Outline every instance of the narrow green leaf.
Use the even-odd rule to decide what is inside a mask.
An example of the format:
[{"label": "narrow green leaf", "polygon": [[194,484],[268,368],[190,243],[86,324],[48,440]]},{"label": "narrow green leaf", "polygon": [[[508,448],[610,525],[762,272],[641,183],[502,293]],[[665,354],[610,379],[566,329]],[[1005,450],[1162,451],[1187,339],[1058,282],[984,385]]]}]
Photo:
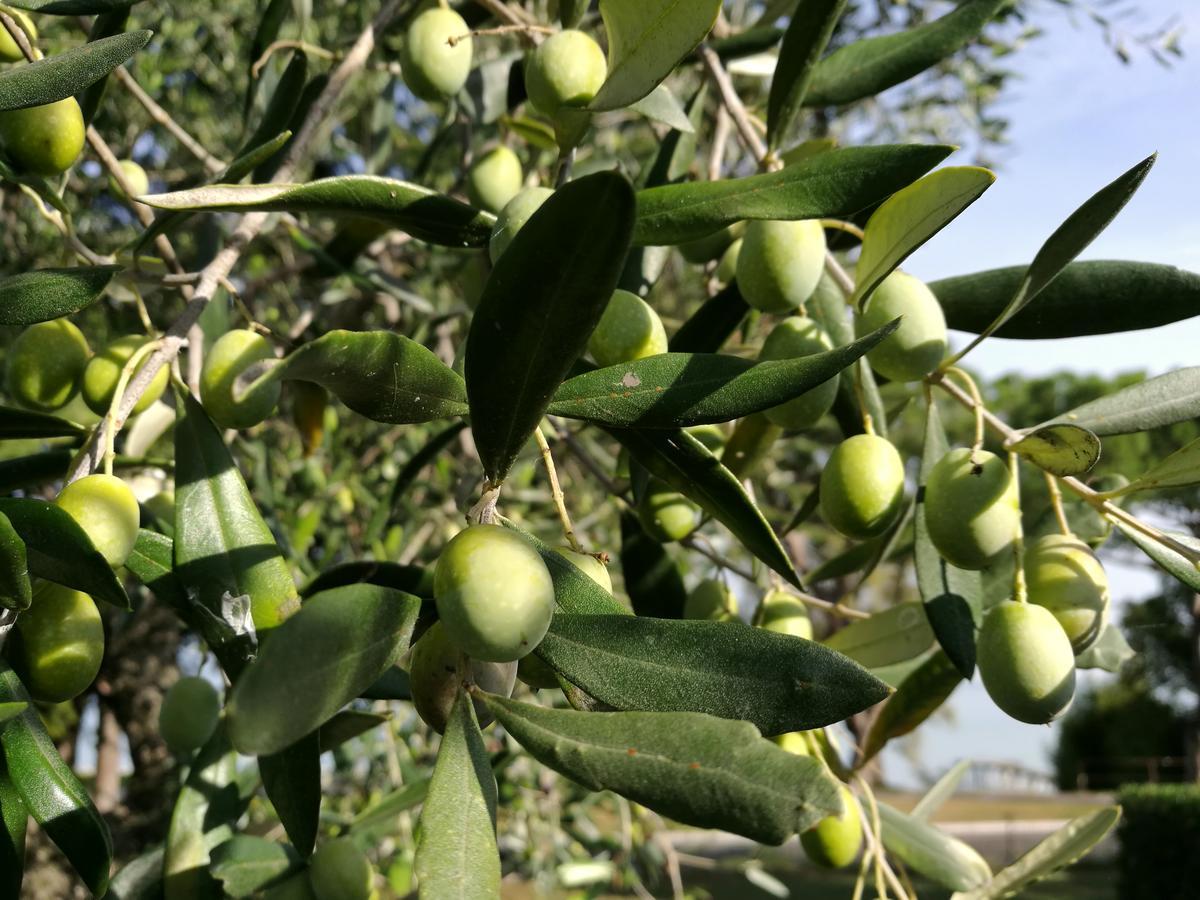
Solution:
[{"label": "narrow green leaf", "polygon": [[1093,432],[1079,426],[1064,423],[1041,426],[1026,433],[1018,440],[1007,447],[1044,470],[1059,477],[1082,476],[1091,470],[1099,459],[1101,452],[1101,442]]},{"label": "narrow green leaf", "polygon": [[385,795],[357,814],[350,825],[355,831],[359,832],[381,824],[393,822],[400,814],[421,804],[426,797],[430,784],[430,777],[422,777],[408,783],[397,790]]},{"label": "narrow green leaf", "polygon": [[729,338],[745,318],[750,309],[734,282],[707,300],[691,315],[671,338],[669,348],[671,352],[692,353],[716,353]]},{"label": "narrow green leaf", "polygon": [[0,440],[21,439],[33,439],[59,437],[76,437],[84,434],[86,430],[72,422],[47,414],[9,407],[0,406]]},{"label": "narrow green leaf", "polygon": [[676,428],[730,421],[780,405],[822,385],[859,359],[897,328],[899,319],[847,346],[794,359],[758,362],[728,355],[691,353],[666,353],[599,369],[569,379],[556,391],[547,413],[621,428]]},{"label": "narrow green leaf", "polygon": [[861,570],[875,555],[885,539],[881,536],[852,545],[846,550],[824,561],[819,565],[805,573],[806,580],[811,584],[817,584],[830,579],[841,578]]},{"label": "narrow green leaf", "polygon": [[370,175],[346,175],[300,184],[271,183],[254,185],[216,184],[139,198],[148,206],[169,210],[236,211],[269,211],[331,215],[348,215],[381,221],[432,244],[454,247],[480,247],[486,245],[495,219],[493,215],[415,184]]},{"label": "narrow green leaf", "polygon": [[1120,819],[1121,811],[1120,806],[1110,806],[1077,817],[1038,844],[1014,863],[997,873],[990,882],[964,893],[956,893],[951,900],[999,900],[1017,895],[1032,884],[1073,863],[1084,856],[1108,834]]},{"label": "narrow green leaf", "polygon": [[[0,831],[0,896],[16,899],[20,897],[25,865],[26,836],[29,814],[23,800],[9,776],[3,754],[0,753]],[[23,711],[27,704],[21,703],[0,703],[0,730],[8,718]]]},{"label": "narrow green leaf", "polygon": [[1053,422],[1068,422],[1085,428],[1100,436],[1127,434],[1164,427],[1189,420],[1200,416],[1200,367],[1187,367],[1135,384],[1076,408],[1056,418]]},{"label": "narrow green leaf", "polygon": [[291,842],[303,857],[309,857],[313,851],[319,828],[321,793],[320,749],[318,733],[314,731],[279,752],[258,757],[258,764],[265,791]]},{"label": "narrow green leaf", "polygon": [[600,9],[608,37],[608,77],[587,108],[598,111],[619,109],[631,105],[647,95],[674,70],[677,64],[694,50],[712,28],[720,11],[722,0],[601,0]]},{"label": "narrow green leaf", "polygon": [[796,6],[783,39],[769,94],[767,112],[767,139],[770,150],[776,150],[788,134],[800,113],[818,61],[846,7],[846,0],[804,0]]},{"label": "narrow green leaf", "polygon": [[[320,727],[318,735],[320,751],[323,753],[335,749],[343,744],[360,736],[389,721],[391,716],[355,710],[343,710],[335,715]],[[390,671],[404,671],[394,667]]]},{"label": "narrow green leaf", "polygon": [[6,701],[0,702],[0,725],[18,716],[28,708],[29,702],[23,701]]},{"label": "narrow green leaf", "polygon": [[0,513],[6,517],[25,545],[29,574],[88,593],[94,598],[127,610],[132,607],[119,579],[102,555],[97,551],[84,531],[68,513],[53,504],[33,499],[0,498]]},{"label": "narrow green leaf", "polygon": [[254,835],[238,835],[214,848],[211,853],[211,873],[221,884],[225,895],[234,898],[248,898],[268,887],[285,879],[287,875],[299,869],[300,861],[292,847]]},{"label": "narrow green leaf", "polygon": [[[241,157],[272,141],[280,134],[287,131],[308,79],[307,55],[302,51],[296,51],[278,82],[270,100],[255,130],[243,144],[236,156]],[[237,182],[240,178],[221,179],[226,183]],[[247,172],[255,168],[257,164],[248,168]]]},{"label": "narrow green leaf", "polygon": [[[98,14],[93,20],[88,35],[88,41],[93,42],[118,35],[126,31],[130,12],[129,6],[115,8]],[[106,76],[90,86],[77,96],[85,124],[91,125],[102,104],[110,76]]]},{"label": "narrow green leaf", "polygon": [[887,698],[889,688],[858,665],[815,642],[733,622],[652,619],[635,616],[557,615],[536,654],[567,679],[601,702],[619,710],[702,712],[722,718],[748,720],[766,736],[811,729],[839,722]]},{"label": "narrow green leaf", "polygon": [[800,578],[777,536],[741,483],[702,443],[684,431],[646,431],[609,429],[638,463],[696,503],[706,512],[725,525],[746,549],[796,587],[802,587]]},{"label": "narrow green leaf", "polygon": [[140,0],[10,0],[5,5],[45,15],[71,16],[78,15],[96,15],[125,9],[142,1]]},{"label": "narrow green leaf", "polygon": [[796,220],[829,217],[844,217],[876,203],[928,172],[953,150],[945,145],[913,145],[837,148],[776,172],[711,182],[698,182],[649,188],[639,192],[634,244],[671,245],[704,236],[737,221],[752,219]]},{"label": "narrow green leaf", "polygon": [[945,702],[953,691],[962,681],[962,675],[944,652],[935,652],[902,682],[894,694],[889,698],[873,721],[863,744],[863,750],[858,765],[863,765],[877,755],[891,739],[911,733]]},{"label": "narrow green leaf", "polygon": [[985,168],[965,166],[937,170],[896,192],[873,212],[865,228],[859,260],[855,270],[856,284],[852,302],[860,307],[879,284],[916,250],[945,227],[985,192],[995,180],[995,174]]},{"label": "narrow green leaf", "polygon": [[[1176,551],[1167,547],[1118,521],[1117,526],[1126,537],[1137,546],[1161,568],[1194,591],[1200,592],[1200,566]],[[1192,535],[1175,532],[1165,532],[1166,536],[1178,543],[1193,550],[1200,558],[1200,540]]]},{"label": "narrow green leaf", "polygon": [[467,413],[465,385],[461,377],[424,346],[402,335],[384,331],[356,332],[334,330],[299,347],[254,385],[273,380],[300,380],[319,384],[334,394],[351,409],[375,421],[397,424],[418,423]]},{"label": "narrow green leaf", "polygon": [[910,812],[910,817],[923,821],[929,821],[956,790],[958,786],[971,767],[971,761],[966,758],[956,763],[929,788]]},{"label": "narrow green leaf", "polygon": [[[1123,332],[1161,326],[1200,314],[1200,275],[1167,265],[1140,262],[1101,260],[1070,263],[1044,289],[1037,304],[1018,312],[994,333],[999,337],[1021,339],[1047,339]],[[949,328],[980,334],[997,318],[1017,291],[1028,267],[1014,266],[943,279],[928,284],[943,308]]]},{"label": "narrow green leaf", "polygon": [[551,575],[557,605],[565,612],[577,615],[600,615],[629,614],[624,606],[575,565],[542,541],[505,520],[504,525],[517,532],[539,552]]},{"label": "narrow green leaf", "polygon": [[1172,453],[1120,490],[1122,495],[1138,491],[1185,487],[1200,482],[1200,439],[1196,439]]},{"label": "narrow green leaf", "polygon": [[754,725],[695,713],[620,712],[610,713],[555,710],[485,694],[481,696],[497,720],[537,760],[591,790],[611,790],[682,824],[726,830],[774,846],[841,809],[837,784],[817,759],[792,754],[763,739]]},{"label": "narrow green leaf", "polygon": [[422,896],[487,900],[500,895],[501,867],[495,832],[495,821],[498,796],[497,784],[475,715],[474,704],[460,691],[454,702],[440,746],[422,811],[414,866]]},{"label": "narrow green leaf", "polygon": [[250,625],[260,638],[299,608],[299,598],[289,570],[272,533],[260,515],[246,485],[217,428],[192,396],[186,395],[175,429],[176,472],[175,477],[176,510],[173,570],[190,597],[219,620],[228,622],[233,606],[248,601],[251,623],[238,622],[237,626]]},{"label": "narrow green leaf", "polygon": [[708,82],[703,82],[692,97],[687,106],[688,128],[675,130],[669,133],[660,141],[653,161],[640,173],[636,184],[638,188],[655,187],[676,182],[686,178],[694,165],[696,157],[697,133],[702,127],[708,92]]},{"label": "narrow green leaf", "polygon": [[823,106],[849,103],[878,93],[913,77],[961,49],[978,36],[986,25],[1010,0],[968,0],[938,20],[903,32],[864,39],[841,48],[818,63],[806,100],[808,106]]},{"label": "narrow green leaf", "polygon": [[156,847],[126,863],[112,878],[106,900],[161,900],[163,895],[164,848]]},{"label": "narrow green leaf", "polygon": [[687,113],[673,92],[664,84],[659,84],[645,97],[630,105],[630,109],[681,132],[689,132],[695,130]]},{"label": "narrow green leaf", "polygon": [[922,820],[905,814],[880,801],[878,807],[882,830],[882,839],[885,849],[910,868],[942,886],[957,891],[969,890],[987,882],[993,876],[990,867],[980,854],[967,844],[947,834]]},{"label": "narrow green leaf", "polygon": [[334,566],[318,575],[301,589],[301,596],[307,598],[322,592],[352,584],[367,583],[426,598],[432,598],[432,574],[424,567],[369,560],[362,560]]},{"label": "narrow green leaf", "polygon": [[569,183],[556,191],[519,231],[493,270],[472,321],[466,348],[466,378],[473,434],[487,477],[494,482],[503,481],[520,450],[539,423],[553,395],[582,353],[617,284],[629,246],[635,203],[630,183],[618,173],[600,172]]},{"label": "narrow green leaf", "polygon": [[97,897],[103,896],[107,888],[113,853],[112,840],[107,826],[92,802],[84,786],[62,759],[16,674],[0,661],[0,703],[22,702],[30,704],[26,710],[0,727],[0,743],[9,778],[29,814],[62,852],[88,889]]},{"label": "narrow green leaf", "polygon": [[153,33],[149,31],[134,31],[92,42],[34,62],[8,67],[0,73],[0,112],[35,107],[57,102],[80,93],[89,86],[103,78],[113,69],[121,65],[147,45]]},{"label": "narrow green leaf", "polygon": [[981,342],[1000,328],[1038,296],[1040,292],[1058,276],[1111,222],[1138,189],[1156,160],[1156,153],[1140,162],[1096,193],[1070,215],[1043,244],[1021,280],[1015,293],[997,317],[969,344],[955,355],[954,360],[960,359]]},{"label": "narrow green leaf", "polygon": [[32,601],[32,590],[25,544],[4,513],[0,511],[0,607],[20,611],[28,608]]},{"label": "narrow green leaf", "polygon": [[620,516],[621,543],[620,560],[625,589],[635,614],[665,619],[681,619],[687,594],[679,570],[663,545],[646,534],[636,515],[624,510]]},{"label": "narrow green leaf", "polygon": [[26,326],[73,314],[98,299],[119,269],[116,265],[37,270],[0,279],[0,325]]},{"label": "narrow green leaf", "polygon": [[248,72],[247,87],[243,105],[243,119],[247,119],[254,103],[260,79],[254,73],[254,66],[268,48],[277,38],[283,25],[294,6],[289,0],[269,0],[258,18],[257,26],[249,48],[247,63]]},{"label": "narrow green leaf", "polygon": [[1132,658],[1135,654],[1121,630],[1110,621],[1101,632],[1094,644],[1076,657],[1076,668],[1081,669],[1099,669],[1113,673],[1118,673],[1125,662]]},{"label": "narrow green leaf", "polygon": [[879,668],[910,660],[929,650],[935,639],[922,604],[908,601],[874,614],[866,619],[859,619],[840,629],[824,641],[824,645],[849,657],[869,669]]},{"label": "narrow green leaf", "polygon": [[280,625],[236,682],[226,709],[230,738],[236,749],[247,754],[277,753],[322,725],[393,665],[408,647],[420,606],[418,597],[364,583],[332,589],[305,601],[299,612]]}]

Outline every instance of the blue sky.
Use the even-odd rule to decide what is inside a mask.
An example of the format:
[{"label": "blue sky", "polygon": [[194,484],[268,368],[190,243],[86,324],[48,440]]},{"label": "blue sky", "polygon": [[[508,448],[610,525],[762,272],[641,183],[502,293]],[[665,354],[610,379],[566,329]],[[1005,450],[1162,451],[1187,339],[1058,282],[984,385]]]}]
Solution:
[{"label": "blue sky", "polygon": [[[1132,34],[1162,24],[1174,15],[1187,27],[1182,43],[1186,56],[1167,69],[1136,49],[1132,64],[1122,64],[1104,44],[1096,27],[1044,5],[1046,36],[1023,49],[1012,64],[1024,77],[1001,108],[1011,121],[1010,143],[994,186],[962,216],[912,257],[905,267],[926,280],[999,266],[1027,263],[1060,222],[1088,196],[1151,152],[1159,151],[1158,162],[1129,206],[1081,257],[1160,261],[1200,272],[1200,43],[1200,5],[1193,0],[1140,0],[1142,16],[1130,24]],[[1064,370],[1107,374],[1140,369],[1156,372],[1200,363],[1200,318],[1159,329],[1046,343],[989,339],[969,356],[968,365],[988,378],[1010,371],[1034,376]],[[918,731],[923,765],[938,773],[958,759],[1009,760],[1048,771],[1055,727],[1025,725],[1007,718],[994,707],[977,679],[959,688],[950,703],[955,722],[932,721]],[[1116,604],[1149,595],[1156,582],[1143,568],[1122,567],[1106,557]],[[911,784],[912,772],[900,754],[888,750],[883,761],[888,778]],[[1086,682],[1104,676],[1082,673]]]}]

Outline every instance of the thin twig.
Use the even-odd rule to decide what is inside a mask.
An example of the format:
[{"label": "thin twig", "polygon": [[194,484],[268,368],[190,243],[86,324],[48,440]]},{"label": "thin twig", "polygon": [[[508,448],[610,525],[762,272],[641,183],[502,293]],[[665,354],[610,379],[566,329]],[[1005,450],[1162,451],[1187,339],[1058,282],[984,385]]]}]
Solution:
[{"label": "thin twig", "polygon": [[743,103],[737,94],[730,77],[716,53],[708,46],[702,45],[699,50],[701,59],[717,87],[724,105],[732,117],[743,142],[760,166],[767,167],[770,162],[767,146],[751,122],[750,117]]},{"label": "thin twig", "polygon": [[561,488],[550,447],[539,425],[534,433],[547,474],[551,490],[552,498],[562,525],[565,536],[571,548],[577,552],[582,552],[582,548],[575,533],[570,516],[565,504],[565,498]]},{"label": "thin twig", "polygon": [[118,67],[112,71],[115,77],[147,112],[153,120],[172,134],[180,144],[200,161],[211,174],[220,174],[227,168],[227,164],[210,153],[198,140],[193,137],[162,107],[145,91],[131,74],[122,67]]}]

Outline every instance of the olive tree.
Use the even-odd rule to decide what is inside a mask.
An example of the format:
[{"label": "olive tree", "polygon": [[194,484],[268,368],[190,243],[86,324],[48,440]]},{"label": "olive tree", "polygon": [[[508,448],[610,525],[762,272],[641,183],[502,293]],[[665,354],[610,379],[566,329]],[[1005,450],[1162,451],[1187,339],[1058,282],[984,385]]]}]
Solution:
[{"label": "olive tree", "polygon": [[[1091,480],[1103,438],[1181,423],[1198,415],[1196,369],[1137,383],[1042,421],[1004,422],[963,364],[988,336],[1047,340],[1162,325],[1195,314],[1200,276],[1138,261],[1075,261],[1148,176],[1150,156],[1083,201],[1026,265],[925,283],[899,267],[991,186],[993,171],[945,162],[956,148],[938,142],[845,142],[854,115],[890,102],[880,94],[970,58],[1016,15],[1008,0],[971,0],[888,31],[843,0],[721,4],[719,0],[426,4],[233,4],[223,30],[119,0],[10,0],[0,11],[0,177],[15,205],[7,241],[30,262],[0,279],[6,379],[0,438],[18,448],[0,467],[0,702],[0,883],[6,896],[20,892],[28,820],[34,819],[94,895],[370,897],[385,853],[412,868],[391,886],[428,897],[500,895],[502,833],[514,823],[513,771],[535,764],[647,821],[722,829],[774,846],[796,835],[815,864],[856,869],[881,895],[910,896],[901,865],[963,898],[1004,897],[1081,857],[1114,826],[1116,806],[1079,817],[1003,871],[927,820],[961,774],[956,769],[909,815],[877,801],[866,771],[890,740],[915,730],[976,670],[995,705],[1017,721],[1047,724],[1070,708],[1078,668],[1117,668],[1130,650],[1108,615],[1108,581],[1095,550],[1117,532],[1191,589],[1200,590],[1200,543],[1140,519],[1125,499],[1200,481],[1200,450],[1188,443],[1120,479]],[[223,691],[192,672],[162,698],[154,739],[124,726],[132,744],[161,740],[177,761],[158,832],[115,852],[109,822],[57,749],[40,714],[94,692],[106,702],[105,639],[136,655],[138,626],[164,608],[219,667]],[[361,805],[347,810],[322,792],[322,755],[375,730],[388,736],[390,765],[368,766]],[[136,133],[114,110],[153,123],[153,146],[128,159]],[[416,817],[384,851],[369,824]],[[158,53],[174,42],[192,55],[184,70]],[[952,351],[949,328],[977,335]],[[740,74],[774,67],[769,84]]]}]

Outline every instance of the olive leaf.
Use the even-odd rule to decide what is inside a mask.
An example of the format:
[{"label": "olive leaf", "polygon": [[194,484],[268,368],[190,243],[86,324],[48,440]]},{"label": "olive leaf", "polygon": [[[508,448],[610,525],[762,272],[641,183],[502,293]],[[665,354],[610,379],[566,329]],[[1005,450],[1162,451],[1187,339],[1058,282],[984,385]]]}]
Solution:
[{"label": "olive leaf", "polygon": [[[1102,437],[1132,433],[1159,428],[1190,420],[1200,415],[1200,367],[1188,367],[1140,382],[1078,407],[1055,418],[1052,422],[1066,422],[1085,428]],[[1200,278],[1196,283],[1200,289]]]},{"label": "olive leaf", "polygon": [[1119,627],[1110,622],[1105,625],[1094,643],[1076,657],[1076,668],[1081,669],[1100,669],[1113,673],[1118,673],[1125,662],[1134,657],[1135,653]]},{"label": "olive leaf", "polygon": [[98,15],[125,9],[143,0],[11,0],[5,5],[45,15],[71,16],[80,15]]},{"label": "olive leaf", "polygon": [[1148,556],[1161,568],[1193,591],[1200,592],[1200,564],[1194,563],[1193,559],[1200,558],[1200,539],[1188,534],[1177,532],[1163,532],[1167,537],[1176,543],[1193,551],[1195,555],[1192,560],[1173,549],[1130,527],[1119,520],[1117,526],[1125,536]]},{"label": "olive leaf", "polygon": [[21,611],[28,608],[32,601],[32,589],[30,580],[27,553],[25,544],[6,515],[0,511],[0,607]]},{"label": "olive leaf", "polygon": [[234,898],[248,898],[258,892],[284,880],[287,876],[300,869],[301,862],[294,849],[287,845],[254,835],[237,835],[212,849],[211,855],[211,874],[219,882],[225,895]]},{"label": "olive leaf", "polygon": [[1186,487],[1200,482],[1200,437],[1180,448],[1123,487],[1109,496],[1122,496],[1139,491]]},{"label": "olive leaf", "polygon": [[120,268],[116,266],[94,266],[59,269],[45,269],[22,273],[0,279],[0,325],[26,326],[70,315],[88,306],[99,298]]},{"label": "olive leaf", "polygon": [[962,759],[949,768],[925,793],[918,801],[909,814],[912,818],[929,822],[941,807],[954,793],[972,765],[970,759]]},{"label": "olive leaf", "polygon": [[990,866],[974,848],[920,819],[907,815],[880,801],[877,805],[880,819],[882,841],[887,851],[909,867],[944,887],[958,891],[970,890],[986,883],[992,876]]},{"label": "olive leaf", "polygon": [[687,594],[679,570],[663,545],[646,534],[636,515],[624,510],[620,516],[620,561],[625,589],[635,614],[665,619],[681,619]]},{"label": "olive leaf", "polygon": [[536,549],[549,570],[554,588],[556,603],[564,612],[579,615],[628,615],[628,610],[618,601],[578,567],[548,545],[504,519],[503,524],[516,532]]},{"label": "olive leaf", "polygon": [[1042,426],[1022,434],[1020,438],[1007,445],[1007,449],[1017,453],[1047,472],[1060,477],[1081,476],[1090,471],[1100,459],[1101,443],[1096,434],[1083,427],[1065,423]]},{"label": "olive leaf", "polygon": [[0,406],[0,440],[61,437],[76,437],[86,433],[86,429],[76,424],[49,414],[8,407]]},{"label": "olive leaf", "polygon": [[960,671],[944,652],[935,652],[901,682],[895,693],[887,700],[872,721],[857,765],[864,765],[876,756],[891,739],[911,733],[941,706],[964,678]]},{"label": "olive leaf", "polygon": [[164,847],[158,846],[136,857],[124,864],[122,868],[113,875],[105,900],[148,900],[162,896],[163,884]]},{"label": "olive leaf", "polygon": [[671,352],[690,353],[716,353],[745,318],[750,309],[734,282],[704,302],[683,324],[670,339],[669,348]]},{"label": "olive leaf", "polygon": [[769,149],[776,150],[787,135],[800,113],[818,61],[845,9],[847,0],[807,0],[796,5],[784,35],[769,92],[767,112],[767,140]]},{"label": "olive leaf", "polygon": [[307,857],[313,853],[319,828],[321,793],[320,741],[318,732],[312,731],[281,751],[258,756],[258,766],[264,789],[289,839],[302,856]]},{"label": "olive leaf", "polygon": [[[29,815],[24,803],[11,780],[2,753],[0,753],[0,895],[13,898],[20,898],[23,879],[27,831]],[[23,710],[28,704],[24,702],[14,703],[0,702],[0,725]]]},{"label": "olive leaf", "polygon": [[[318,729],[318,745],[322,753],[333,750],[389,721],[391,714],[382,714],[346,709],[336,714]],[[397,667],[393,667],[387,671],[404,672]]]},{"label": "olive leaf", "polygon": [[48,105],[80,93],[87,87],[103,78],[113,69],[121,65],[146,46],[152,36],[151,31],[134,31],[95,41],[40,60],[7,68],[0,72],[0,112]]},{"label": "olive leaf", "polygon": [[926,652],[933,645],[935,638],[921,603],[907,601],[863,619],[858,619],[837,631],[824,641],[825,646],[847,656],[869,669],[881,668],[912,659]]},{"label": "olive leaf", "polygon": [[[118,35],[126,31],[131,7],[127,5],[98,13],[93,20],[88,33],[88,41],[93,42]],[[91,125],[100,107],[107,89],[109,75],[92,84],[77,96],[85,125]],[[99,0],[104,4],[106,0]]]},{"label": "olive leaf", "polygon": [[685,110],[673,92],[664,84],[659,84],[646,96],[630,105],[630,109],[681,132],[693,132],[694,128]]}]

